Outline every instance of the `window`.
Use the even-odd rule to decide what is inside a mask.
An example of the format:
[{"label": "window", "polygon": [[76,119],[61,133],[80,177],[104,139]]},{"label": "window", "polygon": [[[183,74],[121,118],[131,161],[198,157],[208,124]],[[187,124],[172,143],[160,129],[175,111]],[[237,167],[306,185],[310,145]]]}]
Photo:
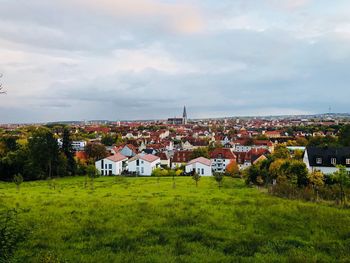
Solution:
[{"label": "window", "polygon": [[145,173],[144,172],[144,167],[141,167],[141,174]]},{"label": "window", "polygon": [[347,158],[346,161],[346,165],[350,165],[350,158]]},{"label": "window", "polygon": [[104,160],[101,160],[101,169],[105,168],[104,167]]},{"label": "window", "polygon": [[105,169],[107,169],[107,164],[105,164]]},{"label": "window", "polygon": [[145,161],[141,161],[141,164],[145,163],[143,162]]},{"label": "window", "polygon": [[202,175],[204,175],[204,169],[202,167]]},{"label": "window", "polygon": [[337,159],[335,158],[331,158],[331,163],[332,165],[336,165],[337,163]]},{"label": "window", "polygon": [[200,174],[200,168],[196,169],[198,170],[198,174]]},{"label": "window", "polygon": [[316,158],[316,164],[322,164],[322,158]]},{"label": "window", "polygon": [[112,169],[112,164],[109,164],[109,169]]},{"label": "window", "polygon": [[139,166],[139,160],[136,160],[136,165]]}]

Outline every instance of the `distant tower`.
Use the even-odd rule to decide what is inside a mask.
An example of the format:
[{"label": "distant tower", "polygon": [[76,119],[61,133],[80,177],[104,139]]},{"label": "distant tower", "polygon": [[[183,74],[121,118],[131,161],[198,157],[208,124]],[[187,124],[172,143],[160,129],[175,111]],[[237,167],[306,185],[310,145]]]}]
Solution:
[{"label": "distant tower", "polygon": [[187,122],[187,115],[186,106],[184,106],[183,115],[183,124],[185,124],[186,126]]}]

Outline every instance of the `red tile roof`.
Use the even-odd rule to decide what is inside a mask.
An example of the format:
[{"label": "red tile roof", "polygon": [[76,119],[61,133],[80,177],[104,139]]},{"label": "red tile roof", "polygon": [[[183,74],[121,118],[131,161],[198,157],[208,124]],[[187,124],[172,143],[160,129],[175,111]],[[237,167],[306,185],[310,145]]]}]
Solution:
[{"label": "red tile roof", "polygon": [[162,160],[169,160],[169,158],[165,152],[163,152],[155,154]]},{"label": "red tile roof", "polygon": [[199,158],[194,159],[187,163],[187,165],[190,165],[198,162],[205,165],[210,166],[211,166],[211,160],[208,159],[203,157],[199,157]]},{"label": "red tile roof", "polygon": [[229,149],[225,148],[217,148],[210,154],[210,158],[213,159],[219,158],[228,159],[236,159],[236,157],[234,153]]},{"label": "red tile roof", "polygon": [[139,159],[146,161],[151,163],[159,159],[159,160],[161,159],[157,156],[150,154],[143,155],[139,154],[140,155],[137,155],[129,160],[129,162]]},{"label": "red tile roof", "polygon": [[117,153],[114,155],[107,157],[107,159],[112,161],[114,162],[118,162],[129,159],[127,157],[123,155],[118,152],[119,153]]},{"label": "red tile roof", "polygon": [[192,151],[179,151],[175,152],[175,153],[173,157],[172,162],[177,163],[186,163],[190,161],[193,153]]}]

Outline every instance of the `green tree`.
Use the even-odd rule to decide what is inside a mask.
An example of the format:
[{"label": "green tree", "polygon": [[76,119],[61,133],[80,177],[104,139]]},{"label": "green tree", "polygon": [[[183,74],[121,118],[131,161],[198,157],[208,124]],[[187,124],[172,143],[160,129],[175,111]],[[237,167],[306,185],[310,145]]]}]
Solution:
[{"label": "green tree", "polygon": [[346,195],[345,190],[350,184],[350,178],[345,166],[340,165],[336,167],[339,169],[333,174],[333,178],[340,188],[340,200],[341,204],[345,205],[346,203]]},{"label": "green tree", "polygon": [[102,144],[106,146],[112,146],[116,141],[115,137],[111,135],[107,134],[105,135],[103,135],[101,141]]},{"label": "green tree", "polygon": [[308,174],[308,181],[310,185],[311,185],[315,192],[316,196],[316,202],[318,199],[318,194],[319,190],[323,185],[324,187],[324,175],[321,171],[315,170]]},{"label": "green tree", "polygon": [[214,180],[218,183],[218,187],[220,188],[222,187],[222,183],[224,179],[224,175],[223,173],[219,173],[217,172],[213,174],[214,178]]},{"label": "green tree", "polygon": [[199,157],[209,158],[209,151],[207,147],[200,147],[198,148],[193,150],[193,152],[191,156],[192,159],[195,159]]},{"label": "green tree", "polygon": [[286,159],[290,158],[290,154],[288,149],[284,146],[283,145],[279,145],[277,146],[276,146],[274,151],[273,156],[278,159]]},{"label": "green tree", "polygon": [[192,176],[192,178],[195,182],[196,183],[196,187],[198,187],[198,183],[200,180],[201,176],[196,172],[194,172]]},{"label": "green tree", "polygon": [[294,153],[294,159],[298,160],[302,160],[303,159],[304,151],[300,150],[296,150]]},{"label": "green tree", "polygon": [[93,162],[94,162],[101,159],[105,158],[107,155],[107,151],[105,146],[101,144],[95,143],[88,143],[85,150],[89,158],[93,160]]},{"label": "green tree", "polygon": [[70,175],[74,175],[76,171],[76,163],[74,157],[74,152],[72,146],[72,141],[70,136],[70,132],[68,128],[64,128],[63,132],[62,145],[62,151],[64,154],[66,158],[67,162],[67,170],[69,174]]},{"label": "green tree", "polygon": [[53,175],[57,174],[57,168],[59,165],[59,149],[57,141],[54,136],[52,132],[47,128],[39,128],[33,132],[31,136],[28,141],[29,161],[28,165],[32,172],[33,179],[43,179],[48,177],[52,177]]},{"label": "green tree", "polygon": [[20,187],[20,186],[23,182],[23,176],[20,174],[16,174],[14,177],[14,182],[16,185],[17,191],[19,191]]},{"label": "green tree", "polygon": [[343,146],[348,146],[346,147],[350,146],[350,125],[346,125],[342,127],[339,134],[339,143]]},{"label": "green tree", "polygon": [[94,179],[100,176],[100,174],[98,170],[96,169],[95,165],[90,165],[86,167],[86,175],[87,177],[85,183],[85,188],[87,184],[87,178],[91,179],[90,180],[91,191],[92,190],[94,190]]},{"label": "green tree", "polygon": [[253,165],[247,168],[243,171],[243,176],[247,185],[252,184],[257,184],[257,179],[259,175],[260,177],[260,170],[258,166],[257,165]]}]

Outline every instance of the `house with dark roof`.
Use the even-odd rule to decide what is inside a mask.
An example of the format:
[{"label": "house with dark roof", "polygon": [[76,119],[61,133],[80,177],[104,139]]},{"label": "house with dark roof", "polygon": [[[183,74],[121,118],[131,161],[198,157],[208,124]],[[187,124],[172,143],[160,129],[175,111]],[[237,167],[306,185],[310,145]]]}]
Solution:
[{"label": "house with dark roof", "polygon": [[321,171],[325,174],[331,174],[337,171],[336,165],[341,165],[346,166],[347,171],[350,172],[350,147],[306,147],[306,149],[303,157],[303,161],[306,165],[310,172],[317,170]]}]

